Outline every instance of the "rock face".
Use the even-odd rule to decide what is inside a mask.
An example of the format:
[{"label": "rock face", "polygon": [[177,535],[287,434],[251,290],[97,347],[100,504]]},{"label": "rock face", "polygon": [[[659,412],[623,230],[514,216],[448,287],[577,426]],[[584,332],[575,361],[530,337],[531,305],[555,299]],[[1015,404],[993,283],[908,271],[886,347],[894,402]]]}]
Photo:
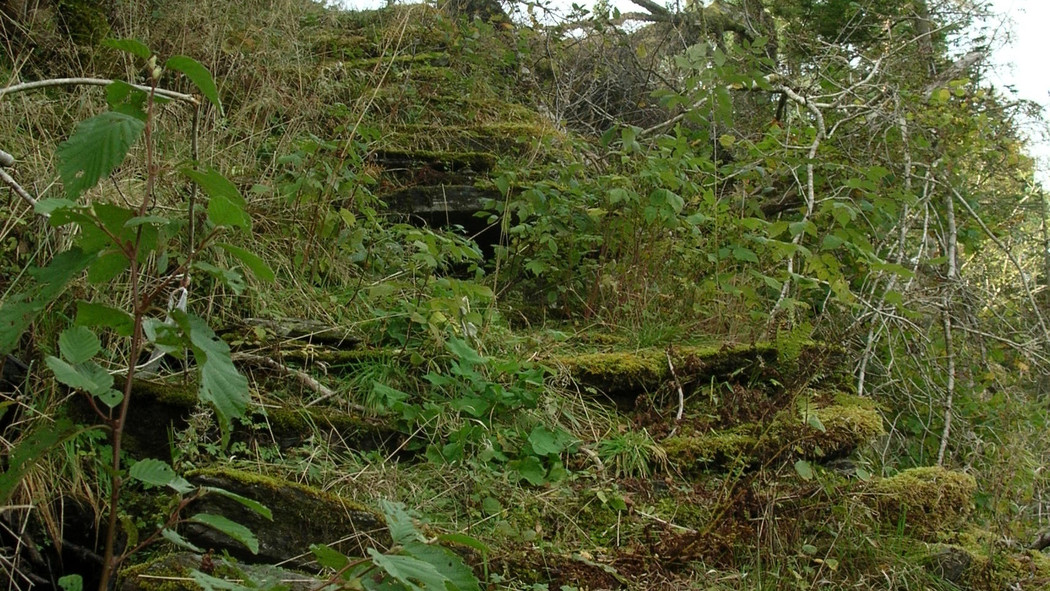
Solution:
[{"label": "rock face", "polygon": [[218,531],[195,524],[188,525],[182,534],[201,549],[227,553],[241,560],[256,563],[279,563],[306,570],[316,570],[308,550],[312,544],[326,544],[346,554],[358,556],[366,554],[366,548],[388,546],[390,541],[383,517],[374,511],[346,499],[305,486],[235,470],[203,470],[190,475],[189,480],[195,485],[217,487],[258,501],[270,509],[274,520],[268,521],[238,503],[217,495],[210,495],[191,506],[192,512],[218,514],[249,528],[259,540],[259,552],[253,556],[245,547]]}]

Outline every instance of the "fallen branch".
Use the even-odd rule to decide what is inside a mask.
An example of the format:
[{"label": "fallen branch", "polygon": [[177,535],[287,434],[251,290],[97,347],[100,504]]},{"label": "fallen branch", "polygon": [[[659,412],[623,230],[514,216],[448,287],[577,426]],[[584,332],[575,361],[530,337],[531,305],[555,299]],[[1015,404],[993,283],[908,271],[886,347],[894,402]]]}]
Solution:
[{"label": "fallen branch", "polygon": [[[0,89],[0,99],[9,94],[40,88],[70,85],[84,85],[107,86],[115,80],[94,78],[58,78],[22,83]],[[177,92],[160,88],[156,88],[154,94],[165,98],[183,101],[198,105],[200,101],[192,95]],[[147,92],[154,91],[150,87],[136,84],[128,84],[134,88]]]},{"label": "fallen branch", "polygon": [[[256,354],[240,352],[233,356],[233,361],[245,361],[267,367],[285,375],[289,375],[293,377],[308,389],[320,395],[319,397],[305,404],[304,407],[308,407],[335,396],[337,392],[329,388],[304,371],[292,368],[271,358]],[[361,405],[353,403],[348,403],[350,409],[363,414],[373,414],[373,411]]]}]

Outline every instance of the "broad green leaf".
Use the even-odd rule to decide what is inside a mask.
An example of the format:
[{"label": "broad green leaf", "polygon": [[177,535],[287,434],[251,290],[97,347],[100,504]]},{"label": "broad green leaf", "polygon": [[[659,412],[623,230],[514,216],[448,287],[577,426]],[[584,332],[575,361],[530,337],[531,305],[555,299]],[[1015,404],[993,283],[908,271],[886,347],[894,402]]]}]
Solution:
[{"label": "broad green leaf", "polygon": [[373,548],[368,548],[369,555],[376,566],[393,578],[412,591],[446,591],[446,584],[451,580],[439,571],[436,567],[428,562],[408,556],[381,554]]},{"label": "broad green leaf", "polygon": [[250,397],[247,379],[237,371],[231,360],[229,346],[219,338],[203,320],[193,315],[175,311],[173,315],[189,334],[192,350],[200,370],[200,385],[199,398],[213,406],[220,424],[223,446],[228,444],[233,419],[242,417],[245,413]]},{"label": "broad green leaf", "polygon": [[186,75],[201,92],[218,110],[222,116],[223,110],[215,83],[211,74],[202,64],[190,57],[180,55],[169,58],[165,63],[165,67],[181,72]]},{"label": "broad green leaf", "polygon": [[34,207],[34,212],[41,215],[51,215],[58,211],[68,209],[74,209],[82,207],[74,201],[63,198],[51,198],[49,199],[42,199],[37,202]]},{"label": "broad green leaf", "polygon": [[81,575],[77,574],[72,574],[59,577],[58,584],[63,591],[83,591],[83,581]]},{"label": "broad green leaf", "polygon": [[189,518],[188,521],[201,524],[212,528],[228,536],[246,547],[254,554],[258,554],[258,540],[252,532],[246,527],[220,515],[201,513]]},{"label": "broad green leaf", "polygon": [[152,52],[146,45],[139,41],[134,39],[116,39],[111,38],[103,40],[103,45],[116,49],[130,53],[147,61],[152,56]]},{"label": "broad green leaf", "polygon": [[227,226],[239,228],[248,231],[251,227],[251,222],[250,218],[243,208],[227,198],[221,195],[211,197],[207,206],[207,216],[209,221],[216,226]]},{"label": "broad green leaf", "polygon": [[533,456],[528,456],[508,463],[508,468],[512,471],[517,473],[520,478],[525,480],[535,486],[539,486],[547,482],[546,477],[546,472],[537,458]]},{"label": "broad green leaf", "polygon": [[102,304],[83,301],[78,301],[75,323],[80,326],[112,328],[119,336],[130,336],[133,331],[133,317],[125,311]]},{"label": "broad green leaf", "polygon": [[232,492],[218,487],[205,487],[205,490],[210,493],[219,495],[233,500],[268,520],[272,520],[272,513],[270,509],[261,503],[255,500]]},{"label": "broad green leaf", "polygon": [[95,186],[101,178],[108,176],[114,169],[122,163],[130,148],[140,136],[144,128],[144,122],[131,115],[110,111],[91,118],[80,123],[71,137],[60,145],[57,151],[59,173],[61,177],[68,197],[74,201],[85,191]]},{"label": "broad green leaf", "polygon": [[0,354],[10,353],[17,345],[20,338],[37,316],[56,298],[64,291],[65,287],[71,279],[81,273],[94,257],[94,253],[85,253],[77,248],[56,255],[48,267],[34,269],[29,272],[38,281],[35,289],[7,298],[0,307]]},{"label": "broad green leaf", "polygon": [[190,492],[196,488],[178,474],[165,462],[155,459],[145,459],[137,462],[130,468],[129,473],[131,477],[144,483],[159,486],[168,487],[183,495]]},{"label": "broad green leaf", "polygon": [[343,554],[330,548],[329,546],[322,544],[311,544],[310,549],[319,564],[324,567],[337,571],[343,568],[349,563],[349,559]]},{"label": "broad green leaf", "polygon": [[804,544],[801,549],[804,554],[811,555],[815,555],[818,550],[816,547],[810,544]]},{"label": "broad green leaf", "polygon": [[96,285],[110,282],[126,270],[129,266],[128,258],[121,252],[109,252],[94,260],[89,267],[87,277],[89,282]]},{"label": "broad green leaf", "polygon": [[75,326],[63,331],[60,335],[58,341],[60,353],[69,362],[75,364],[86,362],[95,356],[101,348],[101,343],[99,339],[90,329],[83,326]]},{"label": "broad green leaf", "polygon": [[84,364],[72,365],[56,357],[48,356],[45,360],[46,364],[60,382],[72,388],[85,391],[94,394],[104,394],[113,386],[113,377],[96,365]]},{"label": "broad green leaf", "polygon": [[246,204],[244,200],[236,186],[215,169],[209,168],[203,171],[187,167],[179,169],[184,175],[188,177],[193,181],[211,198],[218,196],[224,197],[243,208]]},{"label": "broad green leaf", "polygon": [[544,456],[550,454],[560,454],[571,443],[573,439],[571,435],[561,430],[553,431],[540,424],[534,428],[528,437],[528,439],[534,451],[537,455]]},{"label": "broad green leaf", "polygon": [[379,502],[380,508],[384,514],[387,526],[394,544],[403,545],[410,541],[422,541],[423,537],[414,524],[411,517],[404,509],[404,504],[392,502],[384,499]]},{"label": "broad green leaf", "polygon": [[7,468],[0,476],[0,506],[7,505],[22,479],[35,464],[45,458],[47,453],[78,433],[71,420],[63,418],[51,423],[46,423],[21,438],[7,454]]},{"label": "broad green leaf", "polygon": [[799,460],[795,462],[794,467],[799,477],[806,481],[812,480],[814,476],[814,472],[811,463],[805,460]]},{"label": "broad green leaf", "polygon": [[[411,542],[404,547],[404,553],[432,565],[443,577],[447,577],[449,583],[459,591],[480,591],[479,581],[472,570],[463,562],[461,558],[449,550],[439,546],[426,544],[419,542]],[[444,589],[442,586],[437,589]]]},{"label": "broad green leaf", "polygon": [[275,275],[273,271],[265,261],[260,257],[245,249],[224,243],[218,243],[215,245],[228,252],[246,266],[255,276],[261,280],[269,282],[275,280]]},{"label": "broad green leaf", "polygon": [[756,254],[748,248],[741,246],[733,247],[732,254],[735,260],[758,263],[759,260]]}]

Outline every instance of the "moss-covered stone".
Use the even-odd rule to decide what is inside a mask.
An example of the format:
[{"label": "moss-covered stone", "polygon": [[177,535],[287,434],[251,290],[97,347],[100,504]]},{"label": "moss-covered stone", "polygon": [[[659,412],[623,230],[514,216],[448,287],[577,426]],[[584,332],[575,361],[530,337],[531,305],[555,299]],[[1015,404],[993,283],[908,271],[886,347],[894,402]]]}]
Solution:
[{"label": "moss-covered stone", "polygon": [[184,535],[199,547],[225,551],[242,560],[255,563],[285,563],[297,568],[311,569],[310,556],[302,557],[312,544],[325,543],[349,555],[364,556],[367,548],[389,545],[389,538],[382,516],[374,510],[344,498],[303,485],[267,476],[228,469],[197,470],[187,476],[194,485],[216,487],[253,499],[269,508],[273,516],[272,522],[237,502],[217,494],[208,495],[190,506],[190,511],[218,514],[250,528],[259,540],[259,552],[254,556],[242,545],[213,529],[191,524],[185,527]]},{"label": "moss-covered stone", "polygon": [[956,529],[968,518],[973,509],[973,496],[976,490],[976,480],[968,474],[934,466],[908,469],[888,478],[876,480],[869,486],[873,505],[878,511],[884,524],[891,527],[902,527],[910,535],[922,539],[933,539],[937,533]]},{"label": "moss-covered stone", "polygon": [[696,435],[681,435],[667,438],[661,444],[667,452],[668,460],[680,469],[688,473],[701,468],[719,466],[746,465],[752,463],[757,442],[753,425],[746,425],[737,428]]},{"label": "moss-covered stone", "polygon": [[818,461],[828,461],[848,456],[860,446],[885,433],[881,416],[872,400],[841,393],[833,397],[833,403],[823,403],[816,399],[808,399],[797,408],[785,409],[776,415],[769,427],[763,433],[758,444],[758,453],[763,459],[782,456],[786,458],[801,458]]}]

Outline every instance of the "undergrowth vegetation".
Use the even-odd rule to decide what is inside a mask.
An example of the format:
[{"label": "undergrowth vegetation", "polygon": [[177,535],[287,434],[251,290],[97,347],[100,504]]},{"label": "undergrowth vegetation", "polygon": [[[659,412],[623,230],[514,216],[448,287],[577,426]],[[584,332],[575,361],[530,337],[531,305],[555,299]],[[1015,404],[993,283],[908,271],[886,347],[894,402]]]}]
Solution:
[{"label": "undergrowth vegetation", "polygon": [[[82,0],[14,4],[1,8],[0,154],[8,206],[0,215],[0,347],[3,369],[0,568],[15,589],[91,586],[154,590],[157,579],[203,589],[239,589],[307,575],[251,570],[257,553],[310,573],[306,588],[429,589],[569,589],[1043,588],[1050,579],[1045,534],[1047,423],[1046,204],[1018,126],[1025,106],[982,83],[984,8],[947,1],[857,3],[724,2],[674,11],[645,1],[646,26],[623,27],[627,17],[601,6],[550,21],[543,6],[464,2],[345,11],[302,0],[111,3]],[[309,539],[317,506],[379,525],[340,539]],[[270,554],[269,530],[307,535],[295,556]]]}]

